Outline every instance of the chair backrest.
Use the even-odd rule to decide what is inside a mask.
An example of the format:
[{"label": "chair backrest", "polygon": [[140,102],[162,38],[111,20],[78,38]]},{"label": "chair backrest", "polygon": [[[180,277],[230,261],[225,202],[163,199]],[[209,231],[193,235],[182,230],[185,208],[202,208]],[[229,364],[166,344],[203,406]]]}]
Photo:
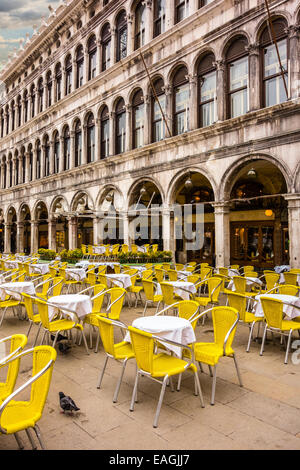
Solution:
[{"label": "chair backrest", "polygon": [[264,271],[265,282],[266,284],[266,289],[269,290],[273,289],[279,281],[280,275],[274,272],[266,272]]},{"label": "chair backrest", "polygon": [[228,268],[224,267],[220,267],[218,268],[219,270],[219,274],[226,276],[228,276]]},{"label": "chair backrest", "polygon": [[[212,308],[212,314],[214,333],[214,339],[215,343],[224,348],[224,355],[228,354],[230,350],[236,331],[236,328],[239,317],[238,311],[231,307],[221,306]],[[226,339],[226,346],[224,343]]]},{"label": "chair backrest", "polygon": [[48,309],[48,305],[46,302],[46,301],[36,298],[33,301],[33,303],[37,305],[38,309],[38,312],[40,316],[42,325],[44,328],[48,330],[50,326],[49,314]]},{"label": "chair backrest", "polygon": [[158,250],[158,244],[154,244],[153,243],[152,248],[153,253],[156,253]]},{"label": "chair backrest", "polygon": [[155,267],[155,276],[158,282],[160,283],[164,281],[164,277],[165,271],[163,269]]},{"label": "chair backrest", "polygon": [[170,269],[168,271],[168,276],[170,281],[177,281],[178,277],[178,274],[176,270]]},{"label": "chair backrest", "polygon": [[298,296],[298,295],[300,288],[300,287],[293,285],[284,284],[279,286],[278,287],[278,293],[284,295]]},{"label": "chair backrest", "polygon": [[66,275],[65,268],[61,267],[59,269],[59,276],[63,278],[65,281],[66,279]]},{"label": "chair backrest", "polygon": [[49,272],[52,277],[52,278],[56,277],[57,273],[57,271],[55,267],[53,266],[49,266]]},{"label": "chair backrest", "polygon": [[178,310],[178,317],[186,319],[190,321],[194,330],[195,330],[196,325],[198,320],[192,321],[192,317],[196,317],[196,315],[199,309],[199,305],[196,301],[188,300],[182,300],[184,301],[179,301],[176,307]]},{"label": "chair backrest", "polygon": [[236,292],[238,293],[245,294],[246,290],[246,278],[245,278],[241,276],[233,276],[233,280]]},{"label": "chair backrest", "polygon": [[114,255],[114,256],[118,254],[119,250],[119,246],[121,245],[117,244],[115,246],[114,244],[112,251],[112,255]]},{"label": "chair backrest", "polygon": [[136,254],[138,252],[138,248],[136,244],[132,244],[131,247],[131,249],[132,253]]},{"label": "chair backrest", "polygon": [[105,265],[99,265],[98,268],[98,275],[101,274],[106,274],[107,266]]},{"label": "chair backrest", "polygon": [[270,327],[281,329],[283,316],[283,304],[281,300],[268,298],[261,295],[260,299],[265,318],[268,325]]},{"label": "chair backrest", "polygon": [[297,286],[297,275],[296,273],[286,272],[284,274],[284,279],[286,284],[293,285]]},{"label": "chair backrest", "polygon": [[87,250],[87,246],[84,244],[81,245],[81,249],[84,257],[85,256],[86,256],[88,252]]},{"label": "chair backrest", "polygon": [[211,276],[212,272],[212,268],[209,266],[202,266],[201,264],[201,269],[200,274],[201,272],[201,278],[202,280],[206,279]]},{"label": "chair backrest", "polygon": [[108,286],[107,281],[106,275],[101,273],[99,274],[98,275],[98,279],[101,284],[106,286],[106,287]]},{"label": "chair backrest", "polygon": [[107,314],[109,318],[115,320],[119,320],[122,308],[124,303],[126,292],[126,290],[122,288],[118,287],[114,287],[107,290],[106,289],[106,294],[110,294],[110,301],[108,306],[107,311],[110,310],[111,311]]},{"label": "chair backrest", "polygon": [[27,277],[28,276],[30,275],[30,271],[29,264],[31,263],[26,262],[24,264],[23,262],[23,267],[25,271]]},{"label": "chair backrest", "polygon": [[162,266],[164,270],[168,271],[169,270],[171,266],[170,263],[162,263]]},{"label": "chair backrest", "polygon": [[[96,297],[92,299],[93,301],[92,313],[97,313],[101,312],[102,304],[103,306],[104,294],[105,289],[106,291],[106,286],[103,284],[98,284],[94,286],[94,297]],[[103,292],[103,295],[100,295],[101,292]]]},{"label": "chair backrest", "polygon": [[127,254],[129,250],[129,248],[127,244],[123,244],[121,249],[121,253]]},{"label": "chair backrest", "polygon": [[164,303],[167,305],[171,305],[176,302],[176,300],[174,296],[174,289],[173,285],[169,284],[166,282],[161,282],[160,284],[162,292],[163,298]]},{"label": "chair backrest", "polygon": [[24,282],[25,280],[26,275],[26,271],[24,270],[22,271],[16,271],[12,276],[12,281]]},{"label": "chair backrest", "polygon": [[201,279],[201,276],[198,274],[192,274],[188,276],[187,277],[187,281],[190,282],[194,283],[194,284],[198,283]]},{"label": "chair backrest", "polygon": [[175,270],[180,271],[180,270],[184,270],[184,265],[180,263],[176,263],[175,266]]},{"label": "chair backrest", "polygon": [[49,274],[47,274],[43,276],[42,287],[42,292],[40,292],[44,295],[46,295],[50,287],[51,279],[52,281],[52,276]]},{"label": "chair backrest", "polygon": [[254,266],[247,265],[243,267],[244,273],[248,273],[249,272],[254,271]]},{"label": "chair backrest", "polygon": [[93,246],[92,245],[88,245],[87,247],[88,251],[88,254],[92,256],[93,256],[94,252],[93,254]]},{"label": "chair backrest", "polygon": [[239,270],[240,266],[235,264],[236,265],[231,265],[230,268],[234,270]]},{"label": "chair backrest", "polygon": [[219,297],[221,290],[223,280],[218,277],[212,277],[207,280],[209,296],[211,300],[211,302],[216,303],[219,301]]},{"label": "chair backrest", "polygon": [[234,292],[228,292],[227,294],[228,302],[229,306],[235,309],[239,312],[240,318],[243,321],[245,321],[245,316],[247,304],[247,297],[243,294],[238,293]]},{"label": "chair backrest", "polygon": [[142,283],[144,292],[147,300],[154,301],[155,285],[153,281],[152,280],[142,279]]},{"label": "chair backrest", "polygon": [[142,279],[147,279],[152,280],[153,278],[153,274],[154,276],[152,269],[145,269],[147,270],[142,271]]},{"label": "chair backrest", "polygon": [[[4,346],[6,342],[9,349],[8,355],[7,353],[5,357],[0,357],[0,364],[3,365],[10,359],[21,352],[27,344],[27,337],[23,334],[14,334],[10,336],[0,340],[0,344]],[[0,382],[0,402],[9,396],[13,392],[19,371],[20,359],[16,359],[18,360],[13,361],[8,364],[5,382]]]},{"label": "chair backrest", "polygon": [[120,326],[125,328],[125,325],[123,324],[110,319],[111,318],[107,318],[100,316],[98,316],[99,328],[99,330],[103,346],[106,353],[114,357],[116,357],[117,356],[115,346],[114,336],[114,332],[115,326]]},{"label": "chair backrest", "polygon": [[289,272],[293,273],[300,274],[300,269],[294,268],[289,270],[291,271]]},{"label": "chair backrest", "polygon": [[22,293],[22,295],[24,302],[25,309],[29,320],[34,320],[34,311],[33,304],[34,306],[34,301],[33,297],[25,293]]},{"label": "chair backrest", "polygon": [[60,295],[64,284],[64,278],[57,276],[59,277],[54,278],[52,283],[51,292],[51,296],[56,296]]},{"label": "chair backrest", "polygon": [[120,274],[121,272],[121,265],[119,264],[114,264],[114,273],[116,274]]},{"label": "chair backrest", "polygon": [[129,325],[128,329],[130,333],[131,342],[138,368],[150,374],[154,373],[153,372],[154,346],[154,340],[151,334],[135,328]]}]

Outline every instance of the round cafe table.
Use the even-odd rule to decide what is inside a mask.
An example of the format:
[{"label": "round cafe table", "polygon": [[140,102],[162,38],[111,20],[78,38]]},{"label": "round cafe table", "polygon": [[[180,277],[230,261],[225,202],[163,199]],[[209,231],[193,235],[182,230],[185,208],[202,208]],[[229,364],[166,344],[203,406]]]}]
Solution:
[{"label": "round cafe table", "polygon": [[[286,316],[290,318],[287,319],[291,320],[295,318],[300,316],[300,297],[295,296],[279,294],[264,294],[262,295],[257,295],[255,298],[257,301],[254,307],[254,313],[256,317],[264,317],[264,313],[260,299],[261,296],[266,297],[271,299],[280,300],[284,302],[283,307],[283,311]],[[299,308],[294,308],[298,306]]]},{"label": "round cafe table", "polygon": [[[132,324],[133,327],[160,337],[186,345],[188,345],[196,341],[194,330],[190,322],[186,319],[174,316],[155,315],[157,316],[148,316],[135,319]],[[181,357],[182,349],[178,346],[166,343],[164,344],[162,340],[161,343],[168,349],[173,352],[179,357]],[[129,333],[127,333],[123,341],[130,341]]]},{"label": "round cafe table", "polygon": [[71,280],[81,281],[85,279],[86,277],[86,273],[85,269],[81,268],[66,268],[65,271],[67,280],[68,279],[73,279]]},{"label": "round cafe table", "polygon": [[32,273],[38,273],[43,275],[49,273],[49,264],[47,263],[41,263],[37,264],[30,264],[29,267],[29,272]]},{"label": "round cafe table", "polygon": [[130,275],[121,273],[119,274],[110,274],[106,275],[106,278],[109,280],[114,284],[125,289],[126,289],[132,286]]},{"label": "round cafe table", "polygon": [[[79,320],[83,320],[88,313],[89,315],[92,311],[92,303],[91,299],[88,295],[78,294],[67,294],[65,295],[53,296],[48,299],[49,303],[55,304],[58,308],[51,306],[48,307],[48,313],[50,322],[53,319],[60,309],[64,315],[63,307],[65,307],[76,312],[77,316]],[[67,311],[64,313],[71,317],[75,321],[77,321],[76,317],[70,312]]]},{"label": "round cafe table", "polygon": [[[31,295],[35,295],[35,290],[34,283],[29,281],[27,282],[19,282],[15,281],[17,282],[9,282],[0,284],[0,300],[5,300],[6,295],[10,295],[18,300],[20,300],[20,296],[23,292],[28,294]],[[14,291],[17,295],[13,295]]]},{"label": "round cafe table", "polygon": [[[194,294],[198,291],[194,283],[186,281],[169,281],[165,283],[172,285],[174,288],[174,292],[184,300],[190,300],[190,294]],[[162,295],[162,292],[160,284],[157,285],[156,295]]]}]

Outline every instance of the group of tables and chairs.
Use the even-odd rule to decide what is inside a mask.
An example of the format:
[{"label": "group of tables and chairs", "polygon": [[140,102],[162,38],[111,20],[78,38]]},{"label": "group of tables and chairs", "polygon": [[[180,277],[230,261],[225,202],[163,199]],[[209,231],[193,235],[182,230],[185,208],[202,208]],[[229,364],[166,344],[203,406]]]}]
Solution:
[{"label": "group of tables and chairs", "polygon": [[142,245],[132,244],[130,246],[127,244],[110,244],[90,245],[86,245],[82,244],[81,247],[83,254],[83,259],[95,260],[100,259],[108,261],[112,260],[116,258],[122,254],[126,255],[129,253],[135,255],[140,253],[141,254],[149,255],[150,253],[155,254],[158,250],[158,244],[146,244]]},{"label": "group of tables and chairs", "polygon": [[[134,265],[125,265],[111,260],[86,257],[74,266],[70,266],[58,260],[50,263],[42,263],[36,255],[31,257],[19,256],[2,256],[0,263],[0,328],[9,309],[19,318],[29,320],[29,327],[25,337],[27,342],[33,326],[37,328],[31,351],[34,355],[45,350],[44,366],[37,371],[35,366],[33,374],[38,384],[40,375],[48,373],[48,384],[42,394],[46,398],[50,383],[51,373],[56,357],[56,346],[61,336],[80,345],[83,341],[87,355],[93,346],[93,338],[96,331],[95,353],[99,351],[100,341],[105,354],[105,360],[97,384],[99,390],[107,379],[105,373],[110,359],[121,362],[122,368],[113,396],[113,403],[117,402],[127,363],[131,360],[135,361],[136,373],[129,410],[134,411],[138,398],[139,383],[142,377],[156,381],[162,386],[152,426],[157,427],[166,387],[175,390],[173,378],[178,375],[177,390],[180,391],[182,374],[189,372],[194,378],[194,392],[199,398],[200,406],[204,407],[199,372],[204,372],[203,365],[207,365],[212,381],[210,405],[215,403],[217,368],[222,357],[233,358],[239,385],[243,386],[242,379],[233,345],[235,334],[240,324],[246,324],[250,329],[245,351],[249,352],[251,343],[254,339],[254,327],[258,325],[256,340],[262,327],[260,355],[264,352],[268,332],[279,335],[287,342],[284,363],[287,363],[293,333],[300,330],[300,270],[291,270],[287,272],[265,271],[259,273],[251,266],[234,266],[214,268],[205,263],[170,263]],[[10,397],[14,397],[14,383],[0,385],[0,433],[15,430],[16,439],[21,447],[17,433],[20,428],[4,424],[8,408],[5,404]],[[5,360],[0,358],[0,366],[14,368],[16,378],[19,368],[20,349],[13,355],[13,345]],[[211,319],[214,337],[212,341],[198,341],[207,320]],[[130,311],[134,308],[135,318],[130,326],[125,324],[123,315],[125,305]],[[31,421],[42,447],[40,432],[36,424],[36,420]],[[115,342],[117,329],[121,335],[121,341]],[[31,434],[26,427],[29,440],[33,443]],[[42,332],[40,346],[36,345]],[[34,386],[34,381],[27,384]]]}]

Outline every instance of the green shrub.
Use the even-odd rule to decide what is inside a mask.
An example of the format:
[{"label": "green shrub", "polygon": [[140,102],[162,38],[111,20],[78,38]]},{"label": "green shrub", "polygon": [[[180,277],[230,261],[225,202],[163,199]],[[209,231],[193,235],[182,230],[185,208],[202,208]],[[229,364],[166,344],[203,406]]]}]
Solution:
[{"label": "green shrub", "polygon": [[55,251],[54,250],[44,249],[42,249],[42,248],[38,250],[38,254],[40,255],[40,259],[50,261],[55,260],[55,259],[57,255]]}]

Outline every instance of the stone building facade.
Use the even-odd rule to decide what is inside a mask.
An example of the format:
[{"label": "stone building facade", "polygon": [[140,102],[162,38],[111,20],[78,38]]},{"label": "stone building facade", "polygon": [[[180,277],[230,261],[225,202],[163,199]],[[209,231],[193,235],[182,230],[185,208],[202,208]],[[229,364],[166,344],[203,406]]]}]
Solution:
[{"label": "stone building facade", "polygon": [[[293,0],[274,0],[269,2],[273,39],[264,0],[258,0],[145,0],[65,0],[42,21],[42,25],[20,48],[1,71],[2,91],[0,118],[0,251],[36,252],[39,247],[55,249],[76,248],[83,244],[120,241],[129,244],[137,237],[132,232],[133,208],[142,202],[146,216],[154,204],[158,208],[158,231],[150,232],[147,241],[159,243],[160,249],[173,251],[177,260],[207,261],[219,266],[252,264],[266,268],[281,264],[299,267],[300,245],[298,234],[300,226],[300,104],[299,48],[300,4]],[[188,250],[185,236],[176,240],[177,220],[174,205],[195,205],[204,203],[204,244],[200,250]],[[107,212],[116,222],[116,231],[107,233]],[[190,224],[195,224],[195,216],[191,215]]]}]

